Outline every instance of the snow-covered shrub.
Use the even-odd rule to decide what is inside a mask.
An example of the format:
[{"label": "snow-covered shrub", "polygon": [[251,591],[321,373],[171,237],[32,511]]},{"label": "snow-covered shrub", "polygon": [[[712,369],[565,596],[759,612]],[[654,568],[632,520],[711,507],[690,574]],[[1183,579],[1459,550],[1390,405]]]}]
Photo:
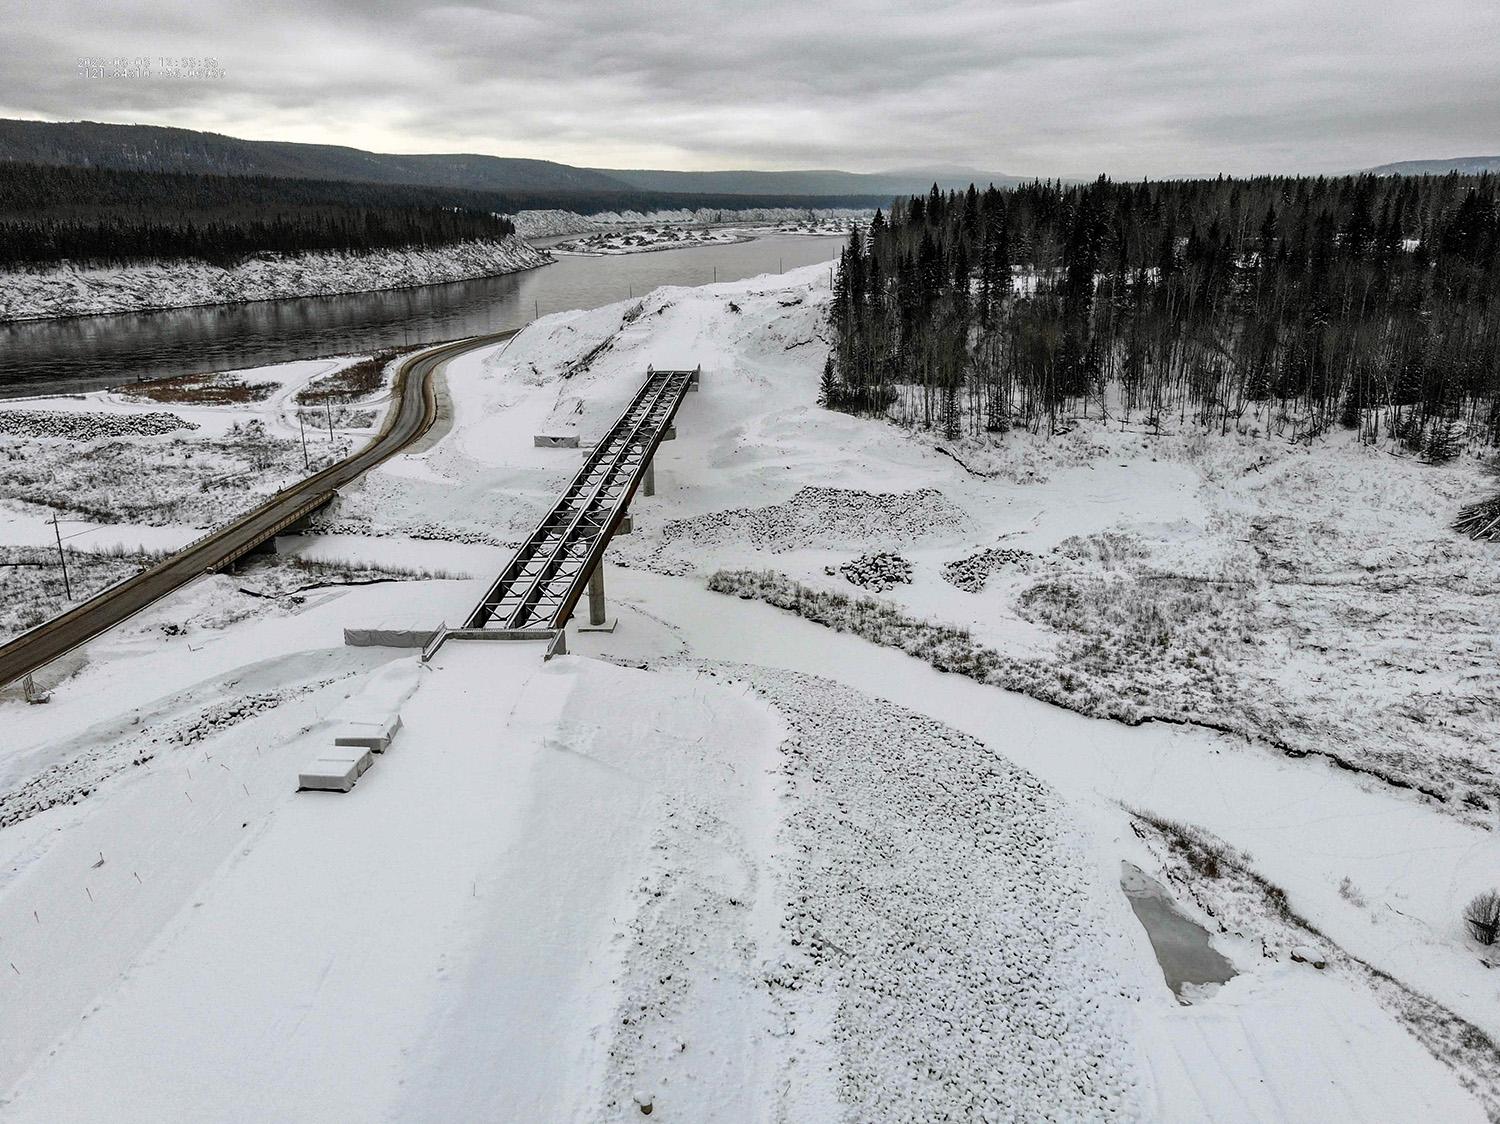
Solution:
[{"label": "snow-covered shrub", "polygon": [[1464,919],[1471,936],[1482,945],[1493,945],[1500,936],[1500,891],[1491,890],[1478,895],[1469,903],[1464,912]]},{"label": "snow-covered shrub", "polygon": [[[1222,878],[1229,868],[1247,868],[1250,862],[1250,856],[1234,848],[1205,828],[1160,817],[1139,809],[1130,809],[1132,815],[1148,823],[1156,829],[1173,852],[1181,858],[1196,875],[1212,880]],[[1277,900],[1284,904],[1284,896]]]},{"label": "snow-covered shrub", "polygon": [[1346,876],[1341,880],[1338,889],[1341,898],[1362,909],[1367,908],[1368,904],[1367,900],[1361,891],[1355,886],[1350,877]]},{"label": "snow-covered shrub", "polygon": [[1063,557],[1076,561],[1093,562],[1107,569],[1119,568],[1130,561],[1146,557],[1148,552],[1139,539],[1132,535],[1107,531],[1085,536],[1073,536],[1062,541],[1055,549]]}]

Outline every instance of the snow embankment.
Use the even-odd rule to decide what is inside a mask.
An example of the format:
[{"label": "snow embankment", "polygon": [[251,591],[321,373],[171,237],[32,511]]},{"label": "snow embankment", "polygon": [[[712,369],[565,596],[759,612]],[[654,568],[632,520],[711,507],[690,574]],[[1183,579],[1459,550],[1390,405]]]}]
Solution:
[{"label": "snow embankment", "polygon": [[551,256],[512,236],[501,240],[476,240],[438,247],[388,250],[365,253],[330,251],[294,255],[264,254],[227,268],[196,260],[98,268],[66,266],[48,270],[0,272],[0,322],[366,292],[452,282],[516,272],[549,263]]},{"label": "snow embankment", "polygon": [[591,232],[599,229],[599,224],[592,219],[570,211],[556,209],[521,210],[509,217],[514,225],[517,237],[524,239],[530,239]]}]

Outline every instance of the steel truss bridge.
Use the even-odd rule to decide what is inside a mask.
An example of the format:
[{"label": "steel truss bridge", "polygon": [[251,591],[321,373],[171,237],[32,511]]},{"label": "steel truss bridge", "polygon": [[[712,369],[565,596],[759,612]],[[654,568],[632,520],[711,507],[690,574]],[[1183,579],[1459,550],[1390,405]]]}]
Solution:
[{"label": "steel truss bridge", "polygon": [[586,587],[590,590],[590,620],[593,625],[604,624],[603,557],[610,539],[620,529],[635,491],[645,482],[648,496],[654,490],[652,459],[660,443],[672,435],[672,423],[687,390],[697,388],[701,370],[648,370],[647,378],[627,408],[593,450],[576,476],[511,560],[468,618],[463,632],[505,633],[518,638],[556,634],[564,628]]}]

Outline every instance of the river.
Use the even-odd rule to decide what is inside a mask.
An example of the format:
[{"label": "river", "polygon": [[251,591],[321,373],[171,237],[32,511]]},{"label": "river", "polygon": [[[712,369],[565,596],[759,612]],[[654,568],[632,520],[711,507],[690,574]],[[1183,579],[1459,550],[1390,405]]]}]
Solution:
[{"label": "river", "polygon": [[666,285],[691,285],[734,280],[831,260],[837,255],[842,240],[830,236],[770,235],[744,242],[610,256],[560,256],[555,263],[517,274],[419,288],[339,296],[256,302],[0,325],[0,398],[91,391],[145,378],[257,366],[314,356],[366,352],[385,346],[433,342],[522,326],[538,314],[597,307]]}]

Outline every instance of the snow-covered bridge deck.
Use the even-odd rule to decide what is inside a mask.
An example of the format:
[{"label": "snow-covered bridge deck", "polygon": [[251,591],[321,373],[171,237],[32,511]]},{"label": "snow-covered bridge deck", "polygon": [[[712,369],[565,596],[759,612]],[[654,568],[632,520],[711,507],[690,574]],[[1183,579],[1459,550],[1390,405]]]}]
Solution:
[{"label": "snow-covered bridge deck", "polygon": [[[629,503],[643,480],[649,480],[652,456],[668,434],[684,394],[698,383],[700,370],[648,370],[647,378],[627,408],[595,448],[561,497],[516,553],[467,620],[465,629],[546,633],[564,628],[586,585],[599,574],[606,545],[624,520]],[[602,624],[602,585],[597,614]]]}]

